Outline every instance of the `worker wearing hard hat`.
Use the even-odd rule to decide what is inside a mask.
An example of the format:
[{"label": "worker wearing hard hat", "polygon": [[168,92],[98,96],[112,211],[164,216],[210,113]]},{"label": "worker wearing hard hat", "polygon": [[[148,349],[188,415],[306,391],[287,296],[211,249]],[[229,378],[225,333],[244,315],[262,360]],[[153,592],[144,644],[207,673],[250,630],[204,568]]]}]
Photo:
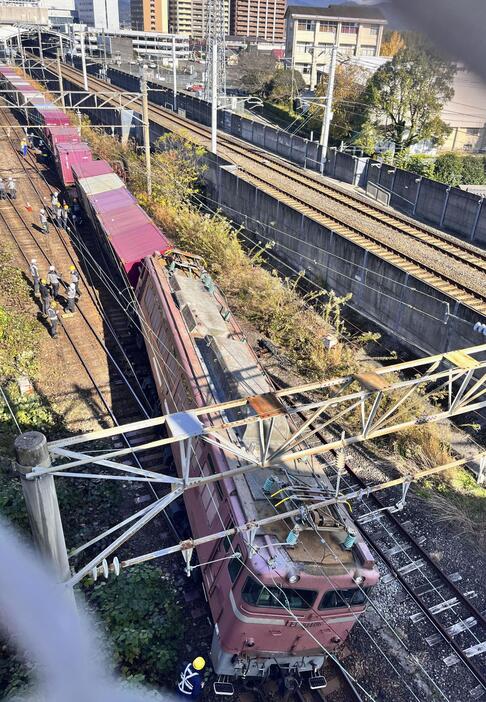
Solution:
[{"label": "worker wearing hard hat", "polygon": [[204,684],[201,673],[204,668],[206,663],[203,657],[199,656],[194,659],[192,663],[187,664],[181,672],[177,688],[178,695],[187,699],[196,700],[200,698]]}]

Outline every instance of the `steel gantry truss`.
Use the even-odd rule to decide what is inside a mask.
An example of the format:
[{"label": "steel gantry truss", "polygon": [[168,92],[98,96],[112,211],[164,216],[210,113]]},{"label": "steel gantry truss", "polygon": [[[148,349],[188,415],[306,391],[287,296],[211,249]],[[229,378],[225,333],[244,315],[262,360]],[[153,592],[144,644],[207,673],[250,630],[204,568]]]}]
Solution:
[{"label": "steel gantry truss", "polygon": [[[269,393],[241,398],[53,441],[48,444],[50,463],[36,466],[26,473],[25,480],[35,480],[47,474],[58,477],[105,479],[165,484],[170,492],[70,553],[74,556],[127,526],[122,533],[72,576],[68,584],[74,585],[91,572],[97,573],[102,563],[105,571],[109,568],[105,559],[186,491],[207,484],[265,468],[277,472],[290,467],[293,462],[408,429],[419,425],[438,422],[486,407],[486,344],[384,367],[346,377],[296,386]],[[157,551],[124,561],[121,565],[126,566],[171,553],[182,552],[187,564],[196,545],[241,531],[251,531],[276,521],[294,516],[294,510]],[[170,446],[173,452],[179,452],[183,475],[177,476],[148,470],[125,463],[123,459],[162,446]],[[219,448],[236,468],[195,478],[193,466],[198,441]],[[167,436],[132,447],[99,449],[100,445],[121,435],[153,427],[163,427]],[[466,459],[376,486],[369,486],[364,493],[404,484],[404,496],[411,481],[466,463]],[[339,439],[326,440],[319,434],[319,442],[309,446],[309,440],[337,420],[350,427],[356,426],[356,416],[359,422],[356,429],[349,428]],[[284,417],[290,421],[297,416],[305,419],[283,441],[274,430],[276,419]],[[426,415],[406,417],[405,403],[415,396],[428,398]],[[334,498],[310,503],[309,510],[359,497],[362,491],[356,490],[344,495],[336,491]],[[257,424],[258,445],[246,446],[234,430]],[[110,469],[108,473],[79,471],[89,466]],[[486,462],[486,453],[478,452],[483,470]],[[120,565],[115,557],[111,569],[117,571]],[[300,401],[299,397],[311,395],[312,401]],[[97,453],[89,453],[95,441]]]}]

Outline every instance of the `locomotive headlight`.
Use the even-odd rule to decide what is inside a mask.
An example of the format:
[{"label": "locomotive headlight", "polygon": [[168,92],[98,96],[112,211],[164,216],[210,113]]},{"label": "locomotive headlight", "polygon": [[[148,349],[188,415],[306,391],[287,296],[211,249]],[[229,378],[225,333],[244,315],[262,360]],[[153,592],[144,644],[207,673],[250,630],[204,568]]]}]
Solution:
[{"label": "locomotive headlight", "polygon": [[353,578],[353,580],[359,587],[365,581],[365,577],[361,575],[358,575]]},{"label": "locomotive headlight", "polygon": [[292,570],[287,573],[287,574],[286,578],[288,583],[291,584],[295,584],[300,581],[300,576],[296,571]]}]

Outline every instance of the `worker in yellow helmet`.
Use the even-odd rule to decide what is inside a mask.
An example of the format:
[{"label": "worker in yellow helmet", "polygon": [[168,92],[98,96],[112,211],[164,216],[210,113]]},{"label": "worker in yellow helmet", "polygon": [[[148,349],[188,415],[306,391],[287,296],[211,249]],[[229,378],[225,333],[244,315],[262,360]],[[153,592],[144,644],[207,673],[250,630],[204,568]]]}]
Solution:
[{"label": "worker in yellow helmet", "polygon": [[177,690],[179,696],[187,699],[196,700],[200,698],[204,684],[201,672],[205,667],[206,663],[204,658],[198,655],[192,662],[187,664],[183,669],[180,675]]}]

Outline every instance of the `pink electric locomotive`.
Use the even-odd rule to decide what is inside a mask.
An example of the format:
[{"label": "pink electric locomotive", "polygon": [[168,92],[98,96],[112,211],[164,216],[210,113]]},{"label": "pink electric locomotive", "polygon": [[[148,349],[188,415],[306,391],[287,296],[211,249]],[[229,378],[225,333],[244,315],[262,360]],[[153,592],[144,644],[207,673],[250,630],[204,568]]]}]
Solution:
[{"label": "pink electric locomotive", "polygon": [[[257,533],[250,545],[242,535],[197,548],[202,568],[203,583],[214,622],[211,660],[218,675],[265,678],[276,666],[287,675],[308,674],[313,688],[325,684],[319,673],[327,654],[345,639],[357,618],[365,609],[368,591],[378,581],[378,573],[367,545],[356,532],[344,506],[332,506],[314,515],[313,523],[278,522]],[[221,294],[196,257],[175,250],[145,259],[137,290],[146,328],[147,348],[163,411],[167,413],[274,391]],[[285,469],[277,472],[262,469],[186,492],[184,497],[192,533],[195,538],[275,514],[277,498],[273,497],[285,480],[287,496],[295,485],[295,495],[286,505],[298,505],[302,488],[315,494],[330,495],[331,485],[321,464],[302,461],[286,465]],[[199,442],[192,458],[190,474],[196,476],[225,471],[237,466],[239,459],[214,446]],[[249,453],[259,446],[257,424],[249,424],[243,432],[226,437]],[[285,417],[276,417],[274,431],[280,445],[292,431]],[[181,475],[180,456],[174,458]]]}]

